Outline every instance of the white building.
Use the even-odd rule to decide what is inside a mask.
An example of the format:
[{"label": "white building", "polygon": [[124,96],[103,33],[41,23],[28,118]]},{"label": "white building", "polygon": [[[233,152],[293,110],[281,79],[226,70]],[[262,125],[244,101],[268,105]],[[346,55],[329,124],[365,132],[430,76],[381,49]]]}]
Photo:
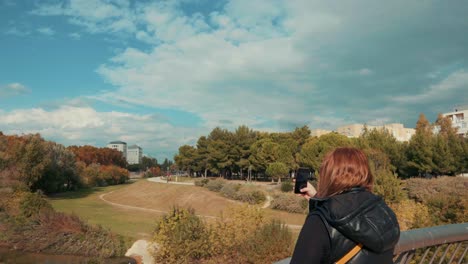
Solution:
[{"label": "white building", "polygon": [[124,158],[127,158],[127,143],[122,141],[112,141],[106,146],[109,148],[115,149],[121,152],[122,152]]},{"label": "white building", "polygon": [[468,106],[464,106],[466,107],[462,107],[454,109],[454,112],[444,113],[443,115],[444,117],[448,117],[451,119],[452,123],[452,127],[456,128],[458,129],[457,134],[464,136],[466,136],[468,132]]},{"label": "white building", "polygon": [[128,164],[140,164],[142,160],[142,157],[143,153],[142,148],[136,145],[132,145],[128,147],[127,152],[127,160]]},{"label": "white building", "polygon": [[337,128],[337,132],[348,137],[359,137],[364,131],[365,126],[369,130],[377,129],[378,130],[385,130],[389,132],[398,141],[409,141],[415,133],[415,129],[411,128],[406,128],[400,123],[391,123],[393,124],[388,124],[380,126],[375,126],[360,124],[356,124],[348,125]]}]

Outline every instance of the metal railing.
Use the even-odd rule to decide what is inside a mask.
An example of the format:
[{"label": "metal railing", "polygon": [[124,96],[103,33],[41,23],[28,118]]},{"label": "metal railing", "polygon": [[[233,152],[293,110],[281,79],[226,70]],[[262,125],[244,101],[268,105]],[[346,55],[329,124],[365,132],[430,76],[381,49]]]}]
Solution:
[{"label": "metal railing", "polygon": [[401,233],[400,239],[394,251],[395,256],[394,261],[396,264],[423,263],[446,263],[450,264],[455,263],[459,264],[468,263],[468,256],[466,255],[468,248],[468,223],[456,224],[417,229],[406,231]]},{"label": "metal railing", "polygon": [[[394,264],[429,264],[436,263],[440,264],[444,263],[451,264],[468,264],[468,223],[463,223],[459,224],[455,224],[425,228],[415,229],[402,232],[399,241],[394,250]],[[290,264],[291,257],[275,263],[276,264]]]}]

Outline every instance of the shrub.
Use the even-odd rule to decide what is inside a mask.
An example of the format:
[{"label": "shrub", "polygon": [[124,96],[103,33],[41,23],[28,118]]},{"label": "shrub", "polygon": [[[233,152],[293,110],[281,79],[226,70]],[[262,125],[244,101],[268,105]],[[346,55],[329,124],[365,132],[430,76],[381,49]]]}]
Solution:
[{"label": "shrub", "polygon": [[219,192],[222,188],[226,182],[225,181],[220,179],[215,179],[217,180],[211,180],[206,184],[206,188],[207,188],[211,191]]},{"label": "shrub", "polygon": [[266,200],[266,196],[264,192],[260,190],[259,190],[253,186],[247,186],[245,185],[241,187],[237,193],[237,200],[251,204],[258,204],[262,203]]},{"label": "shrub", "polygon": [[210,180],[206,178],[202,178],[204,179],[196,179],[194,182],[195,186],[198,186],[203,187],[207,185]]},{"label": "shrub", "polygon": [[281,191],[284,192],[292,192],[294,188],[294,184],[292,182],[286,181],[287,182],[282,182],[281,187]]},{"label": "shrub", "polygon": [[427,206],[432,219],[432,225],[446,224],[468,222],[468,197],[468,193],[466,190],[468,186],[468,179],[461,177],[441,177],[434,179],[413,178],[406,181],[406,186],[408,190],[408,196],[418,202],[420,202]]},{"label": "shrub", "polygon": [[220,192],[222,195],[228,198],[236,200],[238,199],[238,192],[241,186],[240,184],[227,183],[221,188]]},{"label": "shrub", "polygon": [[37,193],[16,192],[8,195],[7,199],[9,203],[1,203],[1,207],[5,209],[3,214],[0,215],[0,230],[8,230],[8,232],[2,232],[2,243],[8,246],[14,247],[21,251],[38,252],[43,252],[49,254],[57,254],[78,255],[104,258],[124,255],[127,247],[122,237],[115,235],[109,231],[102,228],[88,225],[82,221],[77,216],[55,212],[51,206],[43,196]]},{"label": "shrub", "polygon": [[21,213],[24,217],[30,217],[39,214],[39,212],[44,211],[52,211],[52,207],[47,201],[42,193],[38,192],[34,193],[29,193],[28,191],[23,197],[20,203],[20,207]]},{"label": "shrub", "polygon": [[431,226],[431,218],[428,207],[423,204],[410,199],[406,199],[396,203],[388,204],[393,210],[397,216],[401,231],[417,228],[427,227]]},{"label": "shrub", "polygon": [[267,222],[261,209],[249,206],[234,207],[223,217],[211,225],[207,225],[198,218],[192,210],[182,209],[175,209],[158,222],[154,237],[155,242],[159,243],[159,249],[153,254],[157,262],[166,263],[271,263],[290,256],[293,243],[291,233],[287,227],[281,222],[274,220]]},{"label": "shrub", "polygon": [[209,233],[205,224],[199,217],[195,215],[194,210],[188,209],[173,208],[169,215],[164,216],[156,225],[156,227],[153,238],[155,242],[159,244],[159,248],[153,255],[157,263],[192,263],[197,260],[210,256],[209,243]]},{"label": "shrub", "polygon": [[283,259],[291,255],[293,247],[292,233],[286,225],[278,220],[273,219],[254,231],[254,233],[242,246],[241,252],[245,252],[247,260],[247,263],[273,263],[279,259]]},{"label": "shrub", "polygon": [[291,193],[280,193],[275,195],[274,195],[271,203],[270,208],[278,210],[286,211],[292,213],[306,213],[308,209],[308,202],[305,198],[299,197]]}]

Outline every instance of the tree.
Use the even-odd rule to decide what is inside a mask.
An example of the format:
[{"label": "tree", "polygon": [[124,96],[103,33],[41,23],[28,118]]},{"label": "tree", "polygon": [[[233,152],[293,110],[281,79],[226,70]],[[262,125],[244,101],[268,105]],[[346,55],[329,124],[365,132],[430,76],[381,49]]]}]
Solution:
[{"label": "tree", "polygon": [[146,171],[147,170],[150,168],[155,167],[159,167],[157,159],[149,156],[143,156],[142,159],[141,164],[141,168]]},{"label": "tree", "polygon": [[366,129],[364,131],[356,141],[358,147],[362,149],[371,149],[378,150],[386,154],[386,155],[390,160],[389,169],[393,172],[398,172],[398,174],[405,174],[404,167],[406,163],[405,156],[404,147],[404,143],[398,142],[394,136],[390,134],[388,130],[384,128],[379,130],[375,129],[370,130]]},{"label": "tree", "polygon": [[289,169],[284,163],[280,162],[275,162],[269,164],[266,170],[266,174],[271,177],[272,177],[272,181],[275,179],[277,179],[279,184],[281,181],[281,177],[287,176],[288,172],[289,174]]},{"label": "tree", "polygon": [[424,114],[420,114],[419,118],[416,125],[416,132],[411,139],[407,151],[408,166],[412,171],[412,172],[420,175],[434,171],[435,165],[433,162],[433,151],[432,144],[433,146],[432,135],[432,128]]},{"label": "tree", "polygon": [[208,147],[209,143],[206,137],[202,135],[197,142],[197,149],[196,162],[200,171],[203,171],[203,177],[207,177],[208,170],[210,169],[209,156],[209,152]]},{"label": "tree", "polygon": [[303,146],[301,150],[297,155],[296,159],[300,166],[305,166],[318,170],[325,154],[334,149],[338,147],[343,147],[351,145],[351,141],[345,136],[337,133],[329,133],[318,137],[309,138]]},{"label": "tree", "polygon": [[234,143],[235,143],[233,147],[235,152],[234,157],[235,164],[238,168],[242,179],[243,177],[243,171],[248,169],[250,165],[249,158],[251,154],[251,150],[250,148],[253,143],[257,140],[257,134],[246,126],[239,126],[236,130],[234,134]]},{"label": "tree", "polygon": [[193,147],[188,145],[184,145],[179,148],[179,152],[178,153],[174,158],[175,162],[180,169],[188,171],[189,176],[191,176],[192,172],[195,167],[195,163],[196,149]]},{"label": "tree", "polygon": [[33,191],[37,190],[36,184],[42,177],[50,161],[47,158],[44,141],[38,133],[34,135],[30,135],[24,136],[24,143],[19,143],[15,155],[15,159],[20,172],[20,178],[23,183]]}]

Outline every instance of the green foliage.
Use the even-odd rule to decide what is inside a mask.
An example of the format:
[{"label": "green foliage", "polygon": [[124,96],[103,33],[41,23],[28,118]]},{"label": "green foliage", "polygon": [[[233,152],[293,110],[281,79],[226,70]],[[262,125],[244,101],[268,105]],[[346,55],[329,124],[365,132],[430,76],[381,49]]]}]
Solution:
[{"label": "green foliage", "polygon": [[45,211],[49,211],[53,210],[51,205],[50,205],[42,194],[37,192],[35,193],[29,193],[29,192],[24,194],[19,204],[20,212],[21,210],[21,215],[27,218],[37,215],[41,212]]},{"label": "green foliage", "polygon": [[300,166],[310,167],[317,170],[319,168],[324,156],[330,151],[338,147],[350,146],[352,144],[350,140],[345,136],[335,133],[330,133],[320,136],[318,139],[317,137],[309,138],[306,142],[302,147],[301,151],[298,153],[296,158]]},{"label": "green foliage", "polygon": [[266,170],[266,174],[274,179],[278,179],[278,182],[282,176],[283,177],[284,177],[288,175],[289,170],[287,166],[283,163],[281,162],[274,162],[270,164],[269,164]]},{"label": "green foliage", "polygon": [[289,181],[286,181],[281,183],[281,191],[284,192],[289,192],[293,191],[294,187],[294,184],[293,183]]},{"label": "green foliage", "polygon": [[386,154],[379,150],[372,149],[365,150],[367,156],[369,160],[369,164],[371,172],[374,176],[374,192],[380,196],[388,203],[397,202],[404,198],[405,194],[403,190],[401,181],[393,171],[392,173],[390,160]]}]

